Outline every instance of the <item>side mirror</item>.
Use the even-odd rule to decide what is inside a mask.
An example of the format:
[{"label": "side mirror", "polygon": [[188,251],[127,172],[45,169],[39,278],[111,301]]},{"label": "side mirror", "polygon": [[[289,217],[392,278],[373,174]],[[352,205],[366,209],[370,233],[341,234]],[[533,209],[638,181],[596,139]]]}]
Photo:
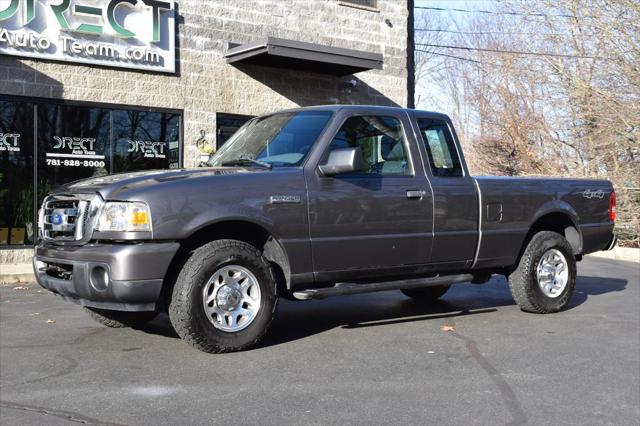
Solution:
[{"label": "side mirror", "polygon": [[319,170],[322,176],[334,176],[339,174],[366,170],[368,167],[364,160],[361,148],[357,147],[355,148],[341,148],[330,151],[327,162],[323,165],[319,165]]}]

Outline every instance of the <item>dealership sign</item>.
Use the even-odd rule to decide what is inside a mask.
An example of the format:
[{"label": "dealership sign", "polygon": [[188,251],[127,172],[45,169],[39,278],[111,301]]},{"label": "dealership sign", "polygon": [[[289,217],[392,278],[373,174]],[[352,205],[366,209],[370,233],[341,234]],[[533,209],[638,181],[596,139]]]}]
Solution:
[{"label": "dealership sign", "polygon": [[175,34],[174,1],[144,0],[0,0],[0,54],[137,69],[175,73]]}]

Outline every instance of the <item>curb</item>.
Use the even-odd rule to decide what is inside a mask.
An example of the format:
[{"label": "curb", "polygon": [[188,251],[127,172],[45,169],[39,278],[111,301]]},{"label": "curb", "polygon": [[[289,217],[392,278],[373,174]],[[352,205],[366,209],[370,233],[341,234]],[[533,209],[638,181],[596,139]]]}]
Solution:
[{"label": "curb", "polygon": [[632,262],[636,263],[640,263],[640,248],[620,247],[616,247],[609,251],[601,251],[589,254],[586,256],[615,260],[619,260]]},{"label": "curb", "polygon": [[6,265],[2,265],[0,271],[0,285],[31,282],[35,282],[35,278],[32,264],[30,263],[22,263]]}]

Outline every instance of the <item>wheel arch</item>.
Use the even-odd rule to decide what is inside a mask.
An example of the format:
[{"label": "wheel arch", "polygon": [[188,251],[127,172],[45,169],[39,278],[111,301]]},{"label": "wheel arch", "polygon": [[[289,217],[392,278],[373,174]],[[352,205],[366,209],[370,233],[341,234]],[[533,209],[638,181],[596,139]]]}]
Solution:
[{"label": "wheel arch", "polygon": [[520,253],[521,255],[531,239],[535,234],[541,231],[552,231],[564,236],[572,247],[573,254],[577,256],[582,252],[583,243],[577,214],[572,207],[565,203],[561,203],[543,207],[534,217],[529,227],[529,230],[524,240]]},{"label": "wheel arch", "polygon": [[278,293],[283,294],[290,284],[291,272],[289,258],[283,246],[278,239],[266,225],[249,220],[233,218],[227,218],[206,224],[193,231],[188,237],[180,241],[180,247],[171,261],[164,279],[158,305],[159,310],[166,310],[170,300],[175,282],[182,267],[195,249],[209,242],[224,239],[230,239],[242,241],[255,247],[262,252],[271,265],[278,287]]}]

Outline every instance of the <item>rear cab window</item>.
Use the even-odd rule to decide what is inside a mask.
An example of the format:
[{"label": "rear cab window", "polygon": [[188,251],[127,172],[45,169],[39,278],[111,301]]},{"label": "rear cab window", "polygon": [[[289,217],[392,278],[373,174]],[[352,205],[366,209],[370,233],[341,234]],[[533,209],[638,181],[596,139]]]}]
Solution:
[{"label": "rear cab window", "polygon": [[464,174],[456,145],[448,125],[444,120],[429,118],[417,118],[417,124],[426,149],[432,174],[435,177],[462,177]]}]

